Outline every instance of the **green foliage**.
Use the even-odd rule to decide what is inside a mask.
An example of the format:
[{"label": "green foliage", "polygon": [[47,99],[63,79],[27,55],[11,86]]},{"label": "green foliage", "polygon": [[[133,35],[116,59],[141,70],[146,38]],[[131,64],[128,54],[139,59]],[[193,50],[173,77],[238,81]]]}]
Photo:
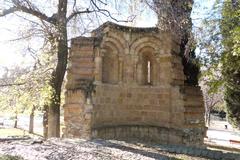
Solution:
[{"label": "green foliage", "polygon": [[222,112],[220,111],[226,112],[226,104],[223,102],[222,102],[218,104],[213,107],[213,110],[220,112]]},{"label": "green foliage", "polygon": [[24,159],[18,156],[4,155],[1,156],[0,154],[0,160],[22,160]]},{"label": "green foliage", "polygon": [[224,47],[224,49],[221,61],[222,61],[223,68],[222,66],[222,72],[225,83],[225,96],[227,116],[230,123],[234,126],[240,128],[240,24],[239,26],[240,20],[240,8],[239,4],[240,2],[238,0],[238,6],[234,6],[231,0],[225,0],[224,3],[222,11],[221,31],[223,38],[222,43]]},{"label": "green foliage", "polygon": [[225,93],[226,107],[227,117],[229,122],[234,126],[240,128],[240,90],[238,90],[238,91],[232,88],[228,87],[227,86]]},{"label": "green foliage", "polygon": [[223,47],[221,43],[222,37],[220,29],[221,14],[222,2],[218,0],[216,0],[214,4],[211,8],[207,13],[208,16],[203,19],[199,29],[198,28],[194,30],[196,39],[200,53],[199,57],[201,64],[201,78],[199,78],[206,82],[205,83],[204,85],[206,85],[208,89],[208,94],[217,94],[218,91],[223,89],[224,81],[222,75],[222,64],[221,60]]},{"label": "green foliage", "polygon": [[203,25],[197,37],[201,53],[201,60],[204,72],[201,76],[209,81],[205,84],[209,87],[209,93],[213,93],[224,92],[225,105],[228,119],[231,124],[236,127],[240,128],[240,1],[236,0],[235,5],[233,0],[216,0],[214,6],[210,12],[208,17],[203,21]]},{"label": "green foliage", "polygon": [[[51,87],[49,86],[49,82],[52,70],[53,64],[51,64],[53,57],[50,53],[46,53],[42,51],[38,56],[36,52],[36,63],[32,66],[25,67],[17,66],[8,69],[5,74],[0,78],[0,83],[6,84],[6,87],[0,87],[0,106],[1,112],[8,113],[14,115],[21,113],[30,114],[33,108],[34,108],[40,111],[42,110],[44,105],[49,103],[50,99]],[[9,84],[14,84],[12,85],[7,85]]]}]

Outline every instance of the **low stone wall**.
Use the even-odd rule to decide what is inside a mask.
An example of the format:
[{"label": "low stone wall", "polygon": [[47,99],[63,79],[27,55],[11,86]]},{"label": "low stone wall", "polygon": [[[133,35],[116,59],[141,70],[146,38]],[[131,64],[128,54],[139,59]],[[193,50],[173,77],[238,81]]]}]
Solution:
[{"label": "low stone wall", "polygon": [[161,127],[155,126],[150,126],[130,125],[124,125],[120,126],[106,126],[103,128],[93,128],[92,133],[92,137],[95,138],[108,139],[127,140],[125,141],[140,140],[146,142],[151,142],[163,144],[182,144],[183,131],[181,130],[170,128]]}]

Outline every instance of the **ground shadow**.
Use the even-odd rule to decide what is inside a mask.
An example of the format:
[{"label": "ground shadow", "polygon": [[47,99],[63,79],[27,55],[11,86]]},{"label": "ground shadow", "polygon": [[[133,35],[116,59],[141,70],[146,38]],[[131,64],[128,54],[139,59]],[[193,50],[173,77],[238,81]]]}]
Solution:
[{"label": "ground shadow", "polygon": [[92,140],[92,142],[99,144],[105,147],[120,149],[120,150],[130,152],[137,154],[139,154],[146,157],[153,158],[159,160],[182,160],[174,157],[172,157],[166,156],[158,153],[150,152],[152,151],[147,151],[139,149],[138,149],[131,147],[108,141],[107,142],[102,140]]}]

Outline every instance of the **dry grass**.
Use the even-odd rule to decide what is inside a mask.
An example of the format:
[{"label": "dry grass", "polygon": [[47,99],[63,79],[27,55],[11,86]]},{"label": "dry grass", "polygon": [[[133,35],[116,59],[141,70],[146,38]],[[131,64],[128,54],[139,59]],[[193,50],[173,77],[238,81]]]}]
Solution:
[{"label": "dry grass", "polygon": [[25,136],[29,135],[29,133],[20,129],[12,128],[0,128],[0,138],[5,138],[11,136]]}]

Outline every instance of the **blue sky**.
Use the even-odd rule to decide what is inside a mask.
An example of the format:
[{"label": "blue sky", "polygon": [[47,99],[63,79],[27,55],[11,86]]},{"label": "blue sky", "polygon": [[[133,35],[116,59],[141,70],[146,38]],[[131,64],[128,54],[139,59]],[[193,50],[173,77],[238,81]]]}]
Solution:
[{"label": "blue sky", "polygon": [[[22,41],[24,42],[18,41],[9,41],[15,39],[19,36],[19,30],[23,30],[28,27],[26,23],[21,19],[20,18],[16,18],[16,15],[10,15],[6,17],[0,17],[0,67],[5,66],[10,66],[15,64],[22,65],[26,64],[31,62],[31,59],[27,57],[22,56],[24,49],[28,42]],[[195,5],[194,7],[192,16],[194,25],[197,26],[201,25],[201,18],[207,16],[206,12],[207,13],[213,4],[215,0],[195,0]],[[141,27],[145,27],[154,26],[157,22],[157,18],[153,11],[149,9],[144,9],[146,10],[141,11],[141,16],[137,18],[135,26]],[[0,6],[1,8],[1,4],[0,2]]]}]

